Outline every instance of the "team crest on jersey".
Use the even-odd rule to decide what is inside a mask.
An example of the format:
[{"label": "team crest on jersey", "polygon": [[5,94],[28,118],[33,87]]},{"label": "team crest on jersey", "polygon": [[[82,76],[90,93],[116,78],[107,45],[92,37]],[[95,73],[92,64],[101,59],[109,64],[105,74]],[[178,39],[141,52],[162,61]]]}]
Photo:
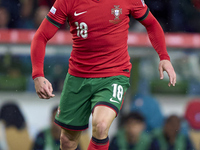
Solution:
[{"label": "team crest on jersey", "polygon": [[114,5],[115,8],[111,9],[111,15],[112,13],[115,17],[114,20],[118,19],[119,21],[119,17],[121,13],[122,15],[122,8],[119,8],[119,5]]}]

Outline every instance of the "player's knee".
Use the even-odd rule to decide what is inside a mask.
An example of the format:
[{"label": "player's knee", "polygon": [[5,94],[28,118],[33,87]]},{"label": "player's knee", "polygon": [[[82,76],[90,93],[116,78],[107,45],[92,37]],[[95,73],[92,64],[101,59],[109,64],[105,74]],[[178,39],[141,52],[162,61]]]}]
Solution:
[{"label": "player's knee", "polygon": [[95,120],[97,121],[93,121],[93,132],[97,137],[101,138],[107,135],[108,133],[109,127],[107,122],[103,120],[98,121],[100,120]]},{"label": "player's knee", "polygon": [[77,148],[77,144],[76,141],[71,140],[66,136],[67,135],[61,134],[60,138],[61,148],[63,150],[73,150]]}]

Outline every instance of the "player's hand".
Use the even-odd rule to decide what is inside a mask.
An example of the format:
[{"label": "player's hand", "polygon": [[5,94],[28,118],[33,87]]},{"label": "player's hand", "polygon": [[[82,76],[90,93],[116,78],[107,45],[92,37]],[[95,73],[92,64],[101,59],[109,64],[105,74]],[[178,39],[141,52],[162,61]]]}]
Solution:
[{"label": "player's hand", "polygon": [[42,77],[38,77],[34,79],[34,82],[37,95],[38,93],[39,98],[43,99],[47,99],[51,98],[55,96],[53,93],[52,95],[53,89],[51,84],[46,78]]},{"label": "player's hand", "polygon": [[176,82],[176,74],[172,65],[170,61],[168,60],[161,60],[159,64],[159,67],[160,79],[163,79],[164,77],[164,76],[163,72],[166,71],[169,77],[169,81],[168,86],[170,87],[171,85],[175,86]]}]

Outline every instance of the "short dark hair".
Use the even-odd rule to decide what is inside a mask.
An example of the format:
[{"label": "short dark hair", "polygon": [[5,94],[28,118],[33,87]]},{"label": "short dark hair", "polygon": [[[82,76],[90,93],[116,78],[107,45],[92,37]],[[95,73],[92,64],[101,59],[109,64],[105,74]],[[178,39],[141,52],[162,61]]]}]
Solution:
[{"label": "short dark hair", "polygon": [[7,102],[1,107],[0,116],[0,120],[6,121],[5,122],[6,127],[14,126],[18,129],[23,129],[25,126],[25,120],[20,108],[19,107],[17,103],[13,102]]},{"label": "short dark hair", "polygon": [[173,114],[169,116],[168,116],[165,121],[165,124],[168,123],[174,119],[175,119],[179,122],[181,122],[181,118],[178,116],[174,114]]},{"label": "short dark hair", "polygon": [[128,120],[133,119],[131,120],[136,120],[141,122],[145,122],[145,118],[144,117],[141,113],[134,111],[135,112],[130,112],[129,114],[124,117],[124,122],[125,124]]}]

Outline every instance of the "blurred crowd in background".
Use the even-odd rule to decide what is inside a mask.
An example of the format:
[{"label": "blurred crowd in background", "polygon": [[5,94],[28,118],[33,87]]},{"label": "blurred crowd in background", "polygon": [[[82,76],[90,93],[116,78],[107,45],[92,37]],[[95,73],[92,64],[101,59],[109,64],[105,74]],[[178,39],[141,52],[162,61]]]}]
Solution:
[{"label": "blurred crowd in background", "polygon": [[[153,14],[158,20],[163,28],[165,32],[200,32],[200,18],[199,20],[200,12],[200,0],[175,0],[177,1],[169,0],[145,0],[145,2],[148,6]],[[30,29],[37,29],[41,22],[49,11],[55,1],[56,0],[0,0],[0,28],[7,28]],[[130,30],[135,31],[140,31],[144,30],[139,28],[137,23],[132,17],[131,19],[130,26]],[[61,29],[69,29],[67,23]]]},{"label": "blurred crowd in background", "polygon": [[[200,114],[200,99],[192,99],[187,105],[184,117],[179,116],[175,114],[172,114],[168,116],[164,116],[162,112],[159,104],[156,99],[150,96],[140,96],[135,97],[130,106],[130,111],[127,113],[121,113],[118,117],[118,128],[110,139],[110,143],[109,150],[200,150],[200,131],[199,133],[200,125],[199,121],[200,119],[199,112]],[[7,101],[1,106],[0,111],[0,150],[58,150],[60,145],[59,136],[60,138],[60,127],[54,124],[54,118],[57,113],[57,105],[51,108],[50,120],[49,125],[42,129],[40,129],[34,138],[30,137],[29,128],[25,115],[17,102],[13,101]],[[87,130],[82,132],[82,133],[78,147],[79,150],[86,150],[90,140],[91,133]]]}]

